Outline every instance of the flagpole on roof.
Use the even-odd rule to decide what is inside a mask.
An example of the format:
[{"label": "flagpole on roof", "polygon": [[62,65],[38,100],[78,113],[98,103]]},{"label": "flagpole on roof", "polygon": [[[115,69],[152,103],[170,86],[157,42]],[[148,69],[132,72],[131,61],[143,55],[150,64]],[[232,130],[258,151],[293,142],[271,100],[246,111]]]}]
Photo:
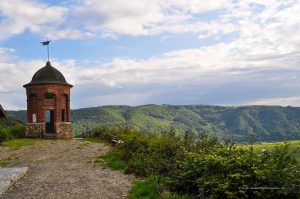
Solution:
[{"label": "flagpole on roof", "polygon": [[48,57],[48,63],[49,61],[49,45],[47,45],[47,49]]},{"label": "flagpole on roof", "polygon": [[48,61],[49,63],[49,44],[51,40],[46,39],[48,40],[41,42],[41,43],[44,47],[46,44],[47,47],[47,51]]}]

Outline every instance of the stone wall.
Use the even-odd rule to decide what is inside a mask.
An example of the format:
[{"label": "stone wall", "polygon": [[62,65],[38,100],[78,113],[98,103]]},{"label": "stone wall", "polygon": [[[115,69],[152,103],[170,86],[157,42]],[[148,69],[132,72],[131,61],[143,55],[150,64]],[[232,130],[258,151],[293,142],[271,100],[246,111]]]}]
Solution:
[{"label": "stone wall", "polygon": [[60,123],[56,123],[56,128],[57,138],[65,138],[69,139],[72,138],[71,125],[71,123],[69,122],[64,122]]},{"label": "stone wall", "polygon": [[45,129],[45,124],[43,123],[27,123],[26,126],[26,137],[39,138],[44,137]]},{"label": "stone wall", "polygon": [[35,138],[61,138],[70,139],[72,138],[71,123],[69,122],[64,122],[62,123],[56,123],[55,130],[56,128],[56,133],[45,133],[45,124],[43,123],[27,123],[26,128],[26,137]]}]

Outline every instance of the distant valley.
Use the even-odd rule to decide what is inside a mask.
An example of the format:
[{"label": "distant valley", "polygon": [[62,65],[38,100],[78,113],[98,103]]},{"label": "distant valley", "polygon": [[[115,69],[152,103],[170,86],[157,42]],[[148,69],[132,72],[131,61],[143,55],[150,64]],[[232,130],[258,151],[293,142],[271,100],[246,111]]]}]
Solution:
[{"label": "distant valley", "polygon": [[[300,139],[300,108],[296,107],[266,106],[251,106],[231,107],[203,105],[145,105],[136,107],[126,106],[105,106],[77,109],[71,111],[73,135],[78,136],[99,126],[127,126],[138,130],[143,133],[154,132],[162,132],[170,130],[173,126],[180,133],[191,130],[198,132],[206,132],[221,139],[233,139],[237,142],[246,142],[252,137],[261,142],[268,141],[276,141]],[[25,122],[26,115],[26,111],[8,111],[9,115],[21,121]]]}]

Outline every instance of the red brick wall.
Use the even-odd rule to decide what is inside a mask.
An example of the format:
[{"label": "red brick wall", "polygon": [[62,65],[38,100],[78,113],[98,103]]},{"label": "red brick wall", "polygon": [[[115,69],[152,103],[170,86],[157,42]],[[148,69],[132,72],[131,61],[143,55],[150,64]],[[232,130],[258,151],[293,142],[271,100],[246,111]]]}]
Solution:
[{"label": "red brick wall", "polygon": [[[70,122],[70,86],[66,85],[54,84],[40,84],[38,85],[30,85],[26,87],[27,101],[27,123],[32,123],[32,115],[35,114],[37,115],[37,119],[36,123],[45,123],[45,111],[49,109],[54,111],[54,123],[62,123],[62,109],[66,110],[65,111],[65,122]],[[55,99],[45,99],[45,93],[52,93],[55,95]]]}]

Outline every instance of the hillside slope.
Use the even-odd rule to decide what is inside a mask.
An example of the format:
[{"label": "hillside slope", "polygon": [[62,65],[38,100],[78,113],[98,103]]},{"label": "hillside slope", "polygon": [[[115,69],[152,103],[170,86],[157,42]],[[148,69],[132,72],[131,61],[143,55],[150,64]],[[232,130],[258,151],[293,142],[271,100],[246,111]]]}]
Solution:
[{"label": "hillside slope", "polygon": [[[144,133],[151,132],[162,132],[174,127],[182,132],[189,130],[193,130],[197,132],[207,132],[212,135],[216,135],[220,138],[234,138],[235,141],[242,142],[248,141],[254,135],[257,141],[278,141],[288,139],[300,139],[300,108],[296,107],[264,106],[252,106],[232,107],[201,105],[145,105],[136,107],[124,106],[107,106],[87,108],[72,110],[71,112],[73,133],[76,135],[102,125],[106,125],[129,126],[139,130]],[[9,114],[24,122],[26,111],[10,111]]]},{"label": "hillside slope", "polygon": [[[22,124],[21,122],[22,120],[22,122],[26,120],[22,118],[18,120],[21,120],[19,121],[14,118],[19,118],[17,117],[12,116],[14,117],[12,117],[8,117],[7,119],[1,118],[0,119],[0,130],[4,128],[7,128],[12,127],[18,124]],[[20,115],[21,117],[22,113],[20,110],[20,113],[18,110],[17,115],[21,114]]]}]

